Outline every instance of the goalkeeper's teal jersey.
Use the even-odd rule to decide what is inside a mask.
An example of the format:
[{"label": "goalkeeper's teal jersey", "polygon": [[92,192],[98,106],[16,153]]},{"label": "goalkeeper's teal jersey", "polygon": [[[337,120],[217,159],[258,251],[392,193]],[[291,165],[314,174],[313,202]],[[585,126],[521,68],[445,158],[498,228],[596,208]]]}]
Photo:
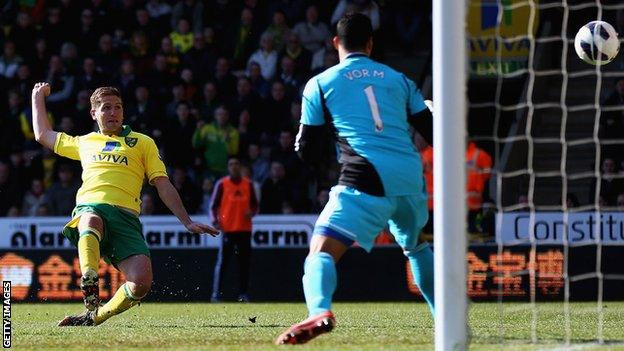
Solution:
[{"label": "goalkeeper's teal jersey", "polygon": [[341,154],[339,160],[342,165],[340,184],[347,185],[369,194],[379,196],[393,196],[421,194],[425,197],[421,160],[410,136],[407,117],[427,109],[421,94],[413,82],[400,73],[389,67],[373,60],[363,54],[356,53],[350,55],[339,64],[310,79],[305,88],[303,95],[301,124],[306,125],[319,125],[330,123],[335,129]]}]

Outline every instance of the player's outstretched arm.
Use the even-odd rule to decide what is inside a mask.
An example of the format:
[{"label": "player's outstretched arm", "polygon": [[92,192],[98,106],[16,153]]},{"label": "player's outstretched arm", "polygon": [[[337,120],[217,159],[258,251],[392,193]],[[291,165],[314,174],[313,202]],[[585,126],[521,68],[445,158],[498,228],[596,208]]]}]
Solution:
[{"label": "player's outstretched arm", "polygon": [[57,134],[51,127],[48,118],[45,103],[45,99],[50,93],[50,87],[48,83],[39,82],[35,84],[32,93],[32,121],[33,129],[36,141],[49,149],[54,150]]},{"label": "player's outstretched arm", "polygon": [[171,183],[167,177],[162,176],[154,179],[152,183],[157,189],[159,196],[164,203],[181,222],[186,228],[190,232],[198,234],[203,234],[205,233],[214,236],[219,234],[218,230],[209,225],[192,221],[187,212],[176,189]]}]

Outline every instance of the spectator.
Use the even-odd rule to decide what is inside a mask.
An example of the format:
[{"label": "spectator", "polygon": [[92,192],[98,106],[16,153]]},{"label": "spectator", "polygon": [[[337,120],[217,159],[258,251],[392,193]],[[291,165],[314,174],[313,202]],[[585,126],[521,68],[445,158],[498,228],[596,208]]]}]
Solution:
[{"label": "spectator", "polygon": [[[286,44],[282,55],[281,56],[280,61],[281,63],[284,57],[288,57],[293,60],[294,68],[293,66],[294,71],[300,79],[306,78],[309,71],[309,68],[311,65],[312,54],[302,46],[299,37],[294,33],[290,33],[286,38]],[[282,68],[282,74],[283,72],[283,66]]]},{"label": "spectator", "polygon": [[51,85],[51,92],[47,99],[50,112],[54,114],[61,113],[67,103],[71,102],[73,90],[74,90],[75,77],[66,69],[59,55],[53,55],[50,57],[49,68],[46,75],[46,81]]},{"label": "spectator", "polygon": [[141,212],[140,210],[141,215],[154,215],[155,213],[155,205],[153,197],[150,193],[143,193],[141,197]]},{"label": "spectator", "polygon": [[251,116],[248,110],[244,110],[239,113],[238,119],[238,128],[237,128],[239,135],[239,151],[247,150],[248,146],[252,141],[257,139],[257,133],[256,133],[250,129]]},{"label": "spectator", "polygon": [[136,73],[140,76],[146,74],[151,67],[152,59],[150,50],[150,44],[147,37],[145,33],[140,31],[136,31],[132,33],[130,44],[130,55],[132,59],[135,64],[136,69]]},{"label": "spectator", "polygon": [[181,18],[189,19],[191,20],[190,27],[192,30],[192,32],[198,32],[202,30],[204,26],[203,23],[204,5],[202,0],[181,0],[176,3],[173,7],[171,15],[171,28],[176,28]]},{"label": "spectator", "polygon": [[338,54],[336,50],[333,46],[332,40],[328,39],[323,47],[314,53],[311,60],[310,70],[312,71],[312,75],[318,74],[328,68],[333,66],[338,63]]},{"label": "spectator", "polygon": [[9,40],[4,42],[3,54],[0,58],[0,76],[1,76],[7,79],[12,79],[15,75],[19,66],[23,61],[22,57],[17,54],[16,50],[15,43]]},{"label": "spectator", "polygon": [[304,48],[310,52],[313,53],[322,48],[326,40],[331,38],[331,33],[327,25],[319,20],[318,8],[314,5],[309,5],[306,10],[306,18],[305,22],[300,22],[294,26],[293,31],[299,38]]},{"label": "spectator", "polygon": [[[31,72],[31,82],[37,80],[37,81],[45,79],[45,74],[48,63],[51,55],[50,53],[49,46],[45,40],[45,39],[40,38],[35,41],[35,52],[33,56],[27,58],[28,67]],[[31,89],[33,84],[28,87]],[[19,75],[19,69],[18,72]]]},{"label": "spectator", "polygon": [[189,110],[190,108],[190,101],[187,101],[183,82],[178,81],[171,89],[173,98],[166,106],[165,110],[166,118],[168,121],[176,119],[177,115],[177,111],[179,104],[183,102],[189,104]]},{"label": "spectator", "polygon": [[167,61],[164,54],[156,54],[153,63],[152,67],[145,80],[145,84],[147,84],[155,100],[164,105],[171,99],[171,91],[177,79],[176,78],[167,65]]},{"label": "spectator", "polygon": [[276,67],[278,56],[278,54],[274,47],[272,34],[268,33],[264,33],[261,37],[260,42],[260,48],[255,52],[251,55],[248,61],[248,67],[253,62],[257,63],[261,69],[261,74],[264,79],[268,81],[272,80],[276,73]]},{"label": "spectator", "polygon": [[58,181],[54,182],[50,188],[46,191],[46,203],[48,204],[51,214],[55,216],[70,216],[75,204],[75,200],[77,192],[80,186],[79,181],[76,180],[74,171],[70,165],[66,164],[60,164],[58,171]]},{"label": "spectator", "polygon": [[4,115],[8,120],[17,121],[19,120],[19,116],[24,109],[24,105],[22,96],[15,90],[10,90],[7,95],[7,113]]},{"label": "spectator", "polygon": [[620,193],[617,197],[617,200],[616,205],[618,209],[618,211],[624,211],[624,193]]},{"label": "spectator", "polygon": [[474,142],[469,142],[467,146],[466,155],[467,189],[468,213],[469,217],[468,224],[470,232],[477,232],[476,223],[475,221],[478,214],[482,209],[484,192],[486,191],[486,183],[490,176],[492,161],[491,157],[485,150],[478,148]]},{"label": "spectator", "polygon": [[371,0],[340,0],[336,6],[333,13],[331,18],[331,22],[332,26],[335,26],[340,18],[341,18],[347,13],[352,12],[356,12],[361,13],[369,17],[371,20],[373,31],[377,31],[380,26],[380,17],[379,8],[375,1]]},{"label": "spectator", "polygon": [[285,177],[286,173],[283,165],[276,161],[271,163],[270,172],[269,176],[262,184],[261,190],[260,213],[263,214],[277,214],[282,213],[282,203],[289,199],[290,190]]},{"label": "spectator", "polygon": [[98,50],[94,53],[94,58],[96,65],[97,70],[107,77],[112,77],[117,71],[119,67],[120,63],[120,59],[113,47],[113,38],[108,34],[104,34],[99,38],[98,45]]},{"label": "spectator", "polygon": [[78,91],[84,90],[91,91],[96,89],[96,88],[106,84],[105,77],[98,72],[97,73],[95,61],[92,57],[86,57],[83,61],[82,70],[78,74],[76,78],[76,82],[75,87]]},{"label": "spectator", "polygon": [[218,177],[223,176],[227,170],[227,158],[238,154],[239,140],[238,131],[229,124],[229,112],[226,107],[222,105],[215,110],[215,122],[206,125],[203,121],[199,121],[195,132],[192,139],[194,148],[203,151],[204,158],[206,169],[211,175]]},{"label": "spectator", "polygon": [[579,200],[578,199],[576,195],[572,193],[568,193],[566,197],[566,203],[567,209],[572,209],[580,206]]},{"label": "spectator", "polygon": [[206,214],[211,213],[211,202],[212,196],[214,189],[214,180],[210,177],[204,177],[202,183],[202,196],[201,205],[198,213]]},{"label": "spectator", "polygon": [[292,205],[289,201],[283,201],[281,207],[281,214],[286,215],[294,214],[295,212],[295,211]]},{"label": "spectator", "polygon": [[312,212],[318,214],[320,214],[323,209],[329,200],[329,189],[323,188],[318,191],[314,204]]},{"label": "spectator", "polygon": [[67,115],[72,117],[76,130],[76,135],[81,135],[86,134],[94,130],[94,122],[90,115],[90,108],[91,110],[90,101],[90,92],[87,90],[82,90],[78,92],[76,102],[72,109],[67,112]]},{"label": "spectator", "polygon": [[122,101],[129,101],[133,100],[134,93],[136,89],[137,83],[137,76],[135,70],[135,65],[131,59],[125,59],[121,62],[121,66],[116,76],[113,80],[113,85],[118,88],[122,96]]},{"label": "spectator", "polygon": [[24,216],[31,216],[29,217],[37,216],[40,211],[41,205],[45,204],[45,195],[43,181],[40,179],[33,179],[30,186],[29,190],[25,194],[21,211]]},{"label": "spectator", "polygon": [[[232,114],[235,116],[239,116],[245,109],[251,116],[251,118],[257,118],[260,113],[262,102],[258,94],[254,91],[253,91],[251,82],[249,78],[243,76],[238,79],[237,86],[237,94],[231,102],[232,108]],[[238,123],[234,122],[232,123],[235,125]]]},{"label": "spectator", "polygon": [[205,83],[203,89],[203,98],[199,106],[199,118],[207,123],[211,123],[214,118],[214,110],[219,106],[223,104],[218,97],[218,93],[217,88],[214,82],[208,81],[210,82]]},{"label": "spectator", "polygon": [[159,53],[165,56],[168,71],[172,74],[174,74],[177,72],[181,62],[181,57],[175,47],[171,38],[169,37],[162,37]]},{"label": "spectator", "polygon": [[254,91],[260,95],[260,97],[265,98],[269,95],[270,91],[270,84],[263,78],[262,73],[261,66],[256,62],[250,62],[248,66],[248,76],[252,85]]},{"label": "spectator", "polygon": [[287,98],[285,88],[283,83],[279,81],[275,81],[272,85],[271,94],[265,101],[262,125],[262,130],[268,133],[272,140],[275,140],[280,130],[288,126],[290,114],[290,100]]},{"label": "spectator", "polygon": [[268,7],[268,13],[273,14],[278,11],[281,12],[290,23],[295,23],[303,19],[305,4],[309,1],[301,0],[275,0],[271,1]]},{"label": "spectator", "polygon": [[2,201],[0,201],[0,216],[4,216],[8,214],[9,209],[12,207],[17,207],[21,204],[22,194],[22,190],[19,184],[14,177],[12,177],[10,166],[6,163],[0,161],[0,194],[2,194]]},{"label": "spectator", "polygon": [[188,68],[182,68],[180,74],[180,82],[184,88],[184,97],[186,101],[193,102],[196,100],[196,94],[198,89],[197,84],[195,80],[194,74],[192,70]]},{"label": "spectator", "polygon": [[80,61],[78,57],[78,52],[75,44],[71,42],[66,42],[61,45],[59,56],[65,68],[70,74],[75,75],[79,72]]},{"label": "spectator", "polygon": [[183,58],[184,66],[190,69],[196,77],[199,82],[204,82],[210,77],[209,72],[205,67],[214,67],[216,60],[214,53],[209,50],[206,46],[205,36],[202,32],[198,32],[193,35],[193,45],[186,53]]},{"label": "spectator", "polygon": [[284,12],[280,10],[276,10],[273,14],[271,24],[268,26],[263,34],[270,34],[273,41],[274,48],[279,52],[284,48],[285,42],[288,35],[290,33],[290,29],[287,24],[286,19]]},{"label": "spectator", "polygon": [[147,9],[143,8],[138,8],[135,12],[135,22],[131,29],[136,33],[137,32],[143,33],[145,36],[147,47],[152,49],[158,46],[160,38],[161,38],[164,31],[162,28],[157,25],[156,21],[152,20]]},{"label": "spectator", "polygon": [[424,178],[428,196],[428,203],[427,201],[429,215],[428,217],[428,221],[423,229],[423,232],[431,234],[433,231],[433,146],[427,145],[420,153],[422,164]]},{"label": "spectator", "polygon": [[283,56],[280,63],[281,71],[279,79],[284,85],[286,89],[288,95],[290,99],[300,96],[300,89],[303,83],[303,79],[295,72],[295,61],[291,57],[287,56]]},{"label": "spectator", "polygon": [[261,190],[261,184],[253,179],[253,175],[251,169],[245,164],[241,164],[241,174],[242,176],[247,178],[251,181],[258,204],[260,200]]},{"label": "spectator", "polygon": [[18,217],[22,216],[22,214],[19,207],[16,205],[14,205],[10,207],[6,213],[6,216],[9,217]]},{"label": "spectator", "polygon": [[77,134],[74,123],[71,117],[67,116],[62,116],[58,127],[58,131],[61,132],[65,133],[69,135],[75,135]]},{"label": "spectator", "polygon": [[[600,126],[599,135],[601,139],[607,139],[616,140],[621,138],[624,133],[624,110],[615,110],[613,111],[603,111],[600,117]],[[619,79],[616,83],[614,89],[604,101],[602,106],[624,106],[624,79]],[[601,150],[603,155],[606,157],[619,157],[624,150],[623,146],[619,144],[613,145],[603,145]]]},{"label": "spectator", "polygon": [[[101,34],[94,18],[94,11],[88,8],[87,8],[82,11],[80,19],[80,25],[78,29],[70,32],[72,36],[71,40],[81,51],[81,55],[86,55],[96,49],[96,46]],[[97,17],[103,19],[99,22],[109,21],[110,16],[106,18],[107,14],[98,13]]]},{"label": "spectator", "polygon": [[20,97],[28,96],[33,86],[34,82],[29,65],[25,63],[20,64],[16,73],[16,77],[14,79],[12,83],[13,89],[20,93]]},{"label": "spectator", "polygon": [[217,61],[215,68],[214,81],[216,85],[221,97],[228,97],[236,95],[237,78],[231,73],[230,68],[230,64],[228,59],[224,57],[220,57]]},{"label": "spectator", "polygon": [[[624,191],[624,181],[618,176],[616,163],[614,159],[608,157],[603,159],[601,166],[600,194],[599,199],[603,204],[600,206],[615,206],[616,202],[616,196]],[[593,180],[590,193],[589,203],[595,203],[596,185],[596,180]]]},{"label": "spectator", "polygon": [[58,7],[50,7],[48,10],[47,16],[43,26],[46,30],[41,31],[42,38],[36,40],[36,43],[40,41],[46,44],[52,52],[57,52],[65,38],[67,33],[71,32],[72,28],[67,22],[61,21],[61,9]]},{"label": "spectator", "polygon": [[188,177],[187,169],[179,166],[174,168],[172,176],[172,185],[176,188],[185,207],[186,207],[189,214],[196,214],[200,204],[201,198],[199,190],[192,181]]},{"label": "spectator", "polygon": [[125,123],[129,125],[134,130],[139,130],[151,136],[158,141],[162,134],[162,130],[164,122],[164,117],[155,101],[151,100],[149,89],[144,85],[138,85],[135,90],[134,97],[135,97],[134,102],[129,102],[124,108],[124,117]]},{"label": "spectator", "polygon": [[[248,151],[247,155],[249,164],[253,175],[253,181],[257,182],[261,185],[269,175],[270,163],[269,158],[262,154],[260,146],[256,143],[251,143],[248,147]],[[269,148],[266,149],[270,150]]]},{"label": "spectator", "polygon": [[[9,93],[9,114],[0,114],[0,162],[7,157],[16,145],[20,146],[24,145],[25,138],[20,125],[20,116],[22,112],[22,108],[19,102],[21,97],[14,91]],[[4,212],[0,212],[1,215]]]},{"label": "spectator", "polygon": [[32,44],[35,42],[37,35],[37,31],[34,26],[31,16],[26,12],[18,12],[15,25],[10,28],[8,39],[14,43],[15,43],[16,52],[23,57],[31,57],[34,53],[34,48]]},{"label": "spectator", "polygon": [[276,161],[284,165],[286,172],[286,177],[291,181],[300,182],[301,178],[304,173],[302,170],[304,167],[294,148],[294,138],[291,130],[282,130],[279,135],[279,139],[278,145],[273,151],[271,155],[271,161],[274,162]]},{"label": "spectator", "polygon": [[180,102],[177,107],[176,112],[176,118],[170,122],[164,135],[164,159],[167,165],[171,165],[187,169],[193,166],[195,157],[195,153],[191,142],[195,131],[195,126],[197,122],[190,114],[190,105],[185,102]]},{"label": "spectator", "polygon": [[246,7],[242,9],[238,25],[232,28],[234,29],[228,36],[227,40],[225,40],[225,53],[232,57],[232,64],[235,69],[244,69],[247,62],[247,58],[251,55],[257,43],[259,34],[258,35],[257,27],[254,22],[254,17],[253,12],[248,8]]},{"label": "spectator", "polygon": [[227,267],[230,256],[237,251],[239,267],[239,277],[238,302],[249,302],[248,287],[250,266],[252,218],[257,212],[258,204],[252,184],[249,178],[242,176],[240,160],[236,158],[229,158],[228,163],[228,176],[222,178],[216,183],[212,204],[212,214],[215,226],[222,230],[221,241],[214,273],[213,290],[210,302],[219,302],[222,298],[222,279]]},{"label": "spectator", "polygon": [[392,18],[395,26],[395,31],[400,44],[406,55],[409,55],[414,47],[418,46],[419,49],[429,49],[431,41],[429,14],[431,13],[430,2],[415,3],[403,2],[397,2],[393,10],[393,14]]},{"label": "spectator", "polygon": [[171,16],[172,8],[165,0],[149,0],[145,6],[150,16],[155,22],[155,27],[160,28],[171,28],[170,22],[169,20]]},{"label": "spectator", "polygon": [[289,129],[293,134],[294,136],[297,132],[298,133],[301,117],[301,101],[299,100],[294,100],[291,102],[290,109],[290,118],[288,126],[289,127],[284,129]]},{"label": "spectator", "polygon": [[[474,233],[478,232],[476,224],[476,220],[482,209],[484,195],[486,183],[490,176],[492,164],[491,156],[487,152],[482,149],[478,148],[474,142],[468,142],[466,152],[467,199],[468,215],[468,228],[469,232]],[[434,162],[433,149],[431,146],[427,146],[421,153],[421,157],[423,164],[423,170],[428,196],[429,197],[428,204],[430,219],[426,226],[426,232],[432,232],[433,214],[433,166]]]},{"label": "spectator", "polygon": [[180,18],[176,26],[176,30],[173,31],[169,34],[172,44],[178,53],[182,55],[186,53],[193,45],[193,34],[190,30],[190,25],[188,21],[184,18]]}]

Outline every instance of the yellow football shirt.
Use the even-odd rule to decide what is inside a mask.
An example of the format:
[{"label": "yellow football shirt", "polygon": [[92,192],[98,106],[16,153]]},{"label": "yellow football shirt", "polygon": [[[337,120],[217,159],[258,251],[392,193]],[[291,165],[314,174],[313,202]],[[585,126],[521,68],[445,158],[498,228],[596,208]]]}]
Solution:
[{"label": "yellow football shirt", "polygon": [[131,131],[130,126],[123,126],[122,132],[116,136],[109,136],[99,133],[93,132],[86,135],[74,137],[63,133],[58,133],[54,148],[54,152],[61,156],[80,161],[83,169],[82,176],[83,183],[77,194],[76,199],[76,204],[104,203],[128,208],[140,213],[140,192],[146,176],[151,184],[153,179],[160,176],[167,176],[165,166],[160,158],[155,142],[149,137],[143,134]]}]

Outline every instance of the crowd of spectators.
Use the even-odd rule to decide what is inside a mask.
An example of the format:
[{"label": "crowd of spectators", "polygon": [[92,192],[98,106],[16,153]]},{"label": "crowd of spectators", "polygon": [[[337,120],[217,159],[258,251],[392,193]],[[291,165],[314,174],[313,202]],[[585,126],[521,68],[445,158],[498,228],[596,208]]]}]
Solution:
[{"label": "crowd of spectators", "polygon": [[[0,216],[69,215],[80,182],[80,165],[73,161],[58,157],[35,142],[32,130],[30,96],[35,81],[49,82],[52,90],[47,100],[48,116],[55,130],[74,135],[81,135],[97,130],[90,116],[89,94],[97,87],[110,85],[118,88],[123,96],[125,124],[155,140],[173,183],[190,213],[206,213],[215,180],[226,174],[227,157],[238,156],[243,162],[243,172],[252,179],[260,200],[260,213],[307,213],[319,211],[327,200],[327,189],[336,181],[338,173],[335,165],[322,169],[311,169],[302,164],[292,148],[301,112],[301,92],[308,78],[339,62],[331,42],[333,27],[344,12],[355,10],[370,15],[377,35],[397,40],[377,40],[374,56],[381,59],[390,44],[410,51],[415,45],[415,37],[410,43],[410,37],[430,16],[416,1],[378,2],[367,0],[313,1],[297,0],[179,0],[50,0],[16,1],[10,0],[1,5],[0,62]],[[148,186],[142,196],[144,214],[162,214],[167,210]]]}]

